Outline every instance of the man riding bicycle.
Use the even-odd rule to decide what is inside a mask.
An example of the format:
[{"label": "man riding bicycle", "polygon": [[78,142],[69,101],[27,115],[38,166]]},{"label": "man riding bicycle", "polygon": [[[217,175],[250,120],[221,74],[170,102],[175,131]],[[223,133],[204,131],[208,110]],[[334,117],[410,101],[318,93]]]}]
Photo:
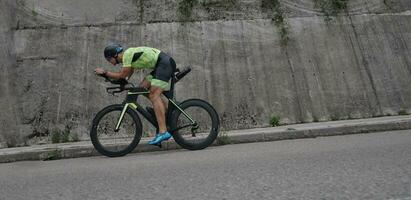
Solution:
[{"label": "man riding bicycle", "polygon": [[153,106],[159,129],[159,133],[148,143],[152,145],[158,145],[163,141],[171,138],[171,134],[167,130],[165,116],[166,110],[165,103],[161,100],[161,95],[168,87],[169,81],[176,67],[175,61],[165,53],[157,49],[149,47],[133,47],[129,48],[124,51],[120,44],[108,45],[104,50],[104,55],[106,60],[113,65],[116,65],[122,62],[122,69],[118,72],[113,72],[107,71],[101,68],[96,68],[95,73],[99,75],[104,75],[109,78],[118,79],[123,79],[127,78],[129,79],[134,72],[134,70],[146,69],[150,69],[153,71],[141,81],[140,86],[145,88],[150,91],[148,97]]}]

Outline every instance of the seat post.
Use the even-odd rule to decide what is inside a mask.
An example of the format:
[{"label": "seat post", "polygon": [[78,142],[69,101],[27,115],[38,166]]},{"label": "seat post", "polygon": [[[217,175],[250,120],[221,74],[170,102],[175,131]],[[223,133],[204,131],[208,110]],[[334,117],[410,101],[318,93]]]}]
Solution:
[{"label": "seat post", "polygon": [[170,86],[170,90],[168,91],[163,92],[163,93],[167,98],[172,99],[174,98],[174,93],[175,77],[173,73],[171,80]]}]

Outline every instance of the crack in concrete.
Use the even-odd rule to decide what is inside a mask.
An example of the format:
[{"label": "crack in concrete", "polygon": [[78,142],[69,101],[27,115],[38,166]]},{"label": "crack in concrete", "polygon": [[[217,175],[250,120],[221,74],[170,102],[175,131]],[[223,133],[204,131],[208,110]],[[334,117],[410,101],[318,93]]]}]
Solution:
[{"label": "crack in concrete", "polygon": [[29,56],[25,57],[19,57],[15,60],[19,63],[20,63],[27,60],[35,61],[36,60],[41,60],[45,61],[50,60],[56,60],[57,57],[55,56],[56,57],[40,56]]},{"label": "crack in concrete", "polygon": [[379,99],[378,95],[374,78],[373,78],[371,70],[369,65],[367,61],[366,60],[364,53],[365,51],[361,44],[357,31],[357,29],[352,19],[352,16],[348,16],[348,18],[352,27],[356,42],[360,50],[360,54],[362,59],[362,66],[363,66],[370,81],[373,93],[374,96],[377,104],[378,113],[376,114],[378,115],[382,114],[381,103]]}]

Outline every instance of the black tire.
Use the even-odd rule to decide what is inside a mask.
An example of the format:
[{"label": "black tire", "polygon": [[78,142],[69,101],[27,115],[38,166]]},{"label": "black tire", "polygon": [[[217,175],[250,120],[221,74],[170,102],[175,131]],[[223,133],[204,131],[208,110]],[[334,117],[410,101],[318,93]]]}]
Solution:
[{"label": "black tire", "polygon": [[[124,105],[111,105],[99,111],[93,120],[92,129],[91,127],[90,135],[92,143],[96,150],[103,155],[110,157],[116,157],[123,156],[129,153],[135,149],[139,142],[141,138],[142,132],[142,126],[141,121],[136,112],[135,112],[130,108],[127,109],[120,127],[119,131],[117,132],[114,131],[117,121],[118,117],[120,116],[123,109]],[[120,136],[121,134],[121,138],[117,139],[116,136]],[[115,137],[113,139],[111,135]]]},{"label": "black tire", "polygon": [[[200,150],[205,148],[209,146],[214,142],[218,135],[219,129],[220,124],[218,115],[214,108],[208,103],[202,100],[198,99],[190,99],[183,102],[179,105],[181,109],[185,112],[196,121],[199,127],[198,133],[193,138],[192,131],[192,126],[175,131],[172,134],[175,141],[182,147],[186,149],[193,150]],[[174,130],[185,125],[191,124],[186,116],[182,112],[176,108],[173,112],[171,116],[170,123],[171,130]]]}]

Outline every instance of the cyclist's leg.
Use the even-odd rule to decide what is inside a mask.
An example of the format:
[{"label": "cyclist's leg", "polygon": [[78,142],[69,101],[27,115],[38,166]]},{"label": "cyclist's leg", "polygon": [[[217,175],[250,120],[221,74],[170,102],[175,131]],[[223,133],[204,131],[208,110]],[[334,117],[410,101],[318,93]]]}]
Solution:
[{"label": "cyclist's leg", "polygon": [[156,86],[151,86],[150,89],[149,99],[153,105],[154,110],[159,128],[159,133],[164,133],[167,131],[165,119],[165,108],[164,103],[160,97],[163,91],[164,90]]},{"label": "cyclist's leg", "polygon": [[169,139],[173,136],[167,131],[165,113],[165,107],[162,100],[161,99],[160,95],[162,94],[163,90],[162,88],[152,85],[150,88],[150,92],[149,97],[151,102],[152,102],[157,121],[158,127],[158,134],[151,140],[150,140],[148,144],[155,145],[160,145],[161,148],[161,142]]},{"label": "cyclist's leg", "polygon": [[171,63],[171,59],[167,54],[161,53],[158,61],[155,68],[153,78],[150,83],[151,83],[149,98],[153,105],[156,116],[159,129],[159,133],[162,133],[157,140],[152,141],[151,143],[154,144],[158,143],[165,139],[167,139],[172,136],[167,131],[165,113],[165,107],[161,99],[161,95],[163,92],[169,85],[168,81],[169,81],[173,72],[173,68]]}]

